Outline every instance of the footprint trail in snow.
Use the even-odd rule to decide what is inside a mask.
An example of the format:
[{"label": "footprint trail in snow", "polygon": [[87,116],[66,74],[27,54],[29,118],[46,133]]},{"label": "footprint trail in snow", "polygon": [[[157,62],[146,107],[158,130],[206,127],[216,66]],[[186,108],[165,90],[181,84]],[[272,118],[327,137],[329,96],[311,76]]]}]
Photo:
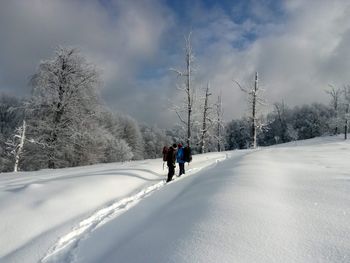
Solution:
[{"label": "footprint trail in snow", "polygon": [[[60,238],[59,239],[54,246],[50,248],[46,255],[39,261],[42,263],[47,263],[62,262],[63,257],[65,259],[64,262],[72,262],[73,260],[74,249],[78,248],[79,241],[86,237],[90,233],[99,227],[103,225],[129,209],[135,205],[144,198],[148,196],[165,185],[165,180],[158,183],[145,188],[140,191],[136,194],[118,201],[106,207],[99,210],[89,217],[83,220],[75,227],[68,233]],[[201,170],[197,168],[187,170],[190,172],[196,170]]]},{"label": "footprint trail in snow", "polygon": [[134,195],[123,199],[109,206],[99,210],[89,217],[80,222],[78,226],[73,229],[72,231],[60,238],[54,246],[50,249],[45,257],[41,261],[42,263],[61,262],[60,257],[63,254],[77,247],[80,240],[89,233],[93,231],[104,224],[113,219],[120,214],[135,205],[142,199],[158,189],[159,189],[165,185],[164,180],[158,183],[141,190],[141,191]]}]

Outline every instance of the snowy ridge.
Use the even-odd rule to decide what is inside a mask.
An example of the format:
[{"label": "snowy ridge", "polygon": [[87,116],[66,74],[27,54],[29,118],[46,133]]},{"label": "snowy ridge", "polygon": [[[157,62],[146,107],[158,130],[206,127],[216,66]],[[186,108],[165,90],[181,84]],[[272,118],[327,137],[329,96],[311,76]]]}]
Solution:
[{"label": "snowy ridge", "polygon": [[[41,263],[62,262],[62,256],[66,262],[70,262],[74,261],[74,250],[78,247],[80,239],[82,240],[95,230],[115,218],[135,205],[143,199],[166,185],[165,180],[164,180],[141,190],[134,195],[127,197],[99,210],[89,217],[83,220],[68,233],[60,238],[54,246],[50,248],[48,252],[40,261]],[[203,167],[193,168],[187,170],[186,177],[202,169]],[[216,164],[221,161],[228,158],[228,154],[225,154],[225,158],[216,159],[214,163],[208,166],[209,167]],[[173,180],[181,180],[185,177],[177,177],[175,175]]]},{"label": "snowy ridge", "polygon": [[[259,262],[263,263],[278,262],[292,263],[327,262],[349,263],[350,254],[349,216],[350,212],[350,143],[338,140],[332,143],[325,143],[276,148],[262,148],[257,151],[232,151],[230,159],[203,171],[196,176],[190,177],[153,194],[128,211],[98,229],[80,242],[73,259],[75,263],[95,263],[126,262],[130,263],[149,262],[189,263],[196,262],[219,262],[243,262]],[[72,259],[62,258],[61,262],[68,261]]]},{"label": "snowy ridge", "polygon": [[72,231],[60,238],[56,244],[52,247],[44,258],[42,258],[40,262],[57,262],[55,256],[59,253],[64,251],[65,249],[70,250],[78,245],[79,241],[85,236],[104,224],[113,219],[122,212],[127,210],[138,203],[142,199],[158,189],[164,186],[165,182],[163,181],[158,183],[141,190],[141,191],[134,195],[123,199],[109,206],[97,211],[96,213],[80,222],[78,226],[73,229]]},{"label": "snowy ridge", "polygon": [[281,147],[271,147],[249,150],[198,155],[186,170],[186,175],[167,185],[163,182],[167,171],[163,169],[161,160],[147,160],[122,164],[118,163],[51,171],[45,171],[0,177],[0,231],[1,235],[0,242],[0,261],[6,263],[47,263],[58,262],[62,263],[159,262],[189,263],[196,262],[224,262],[290,262],[349,262],[350,254],[349,214],[350,210],[350,142],[335,138],[320,138]]},{"label": "snowy ridge", "polygon": [[[167,171],[161,159],[131,161],[133,162],[102,164],[89,166],[30,172],[11,173],[1,174],[0,179],[0,234],[5,238],[0,238],[0,262],[19,263],[36,263],[42,260],[51,260],[68,249],[77,246],[78,239],[80,248],[80,240],[97,227],[102,221],[120,214],[133,205],[132,201],[152,193],[152,187],[162,187],[156,185],[165,179]],[[186,165],[186,171],[190,174],[198,171],[215,163],[218,159],[223,160],[227,158],[227,153],[210,153],[196,156],[190,165]],[[46,256],[56,251],[50,258]]]}]

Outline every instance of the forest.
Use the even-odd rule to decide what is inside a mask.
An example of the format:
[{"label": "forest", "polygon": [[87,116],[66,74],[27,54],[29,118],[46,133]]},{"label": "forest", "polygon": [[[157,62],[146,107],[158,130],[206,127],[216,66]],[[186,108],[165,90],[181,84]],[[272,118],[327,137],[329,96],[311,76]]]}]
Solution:
[{"label": "forest", "polygon": [[257,72],[251,86],[245,87],[233,80],[232,85],[242,90],[242,97],[247,99],[247,114],[241,118],[228,121],[222,109],[222,99],[220,95],[215,96],[209,83],[203,91],[196,90],[192,78],[193,53],[189,35],[186,39],[185,58],[186,70],[171,69],[169,74],[177,74],[181,83],[177,90],[184,93],[184,104],[170,109],[179,123],[168,129],[162,129],[139,122],[124,113],[112,111],[106,106],[99,94],[103,81],[97,68],[85,58],[77,48],[58,47],[51,58],[40,62],[36,72],[30,77],[29,85],[32,91],[29,98],[19,98],[4,94],[0,95],[0,172],[39,170],[88,165],[99,163],[120,162],[161,157],[163,146],[176,142],[190,145],[194,154],[217,151],[252,148],[311,138],[319,136],[343,133],[346,140],[350,103],[350,86],[338,87],[330,86],[322,91],[329,95],[329,104],[314,103],[310,105],[290,107],[282,101],[269,105],[272,110],[265,115],[261,109],[268,106],[261,94]]}]

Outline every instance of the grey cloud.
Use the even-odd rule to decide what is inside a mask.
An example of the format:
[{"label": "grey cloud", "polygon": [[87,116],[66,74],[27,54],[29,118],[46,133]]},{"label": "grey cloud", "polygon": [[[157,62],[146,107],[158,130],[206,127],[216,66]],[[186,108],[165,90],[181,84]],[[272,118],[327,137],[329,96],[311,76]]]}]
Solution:
[{"label": "grey cloud", "polygon": [[[170,111],[169,99],[176,104],[180,104],[183,94],[176,90],[177,78],[166,69],[173,67],[180,68],[184,66],[183,45],[183,35],[187,29],[183,23],[176,25],[181,18],[166,6],[164,1],[139,1],[111,0],[107,8],[95,1],[69,0],[52,1],[30,0],[0,1],[0,91],[10,90],[19,95],[28,93],[27,82],[40,60],[51,56],[54,47],[60,44],[78,46],[89,59],[101,69],[105,86],[102,91],[103,96],[113,109],[124,111],[142,121],[168,126],[178,121],[176,115]],[[259,71],[267,100],[272,103],[283,100],[292,106],[315,101],[327,102],[328,97],[323,91],[329,84],[338,85],[349,84],[348,69],[350,65],[350,4],[346,1],[337,0],[333,1],[323,0],[315,1],[285,0],[282,6],[285,15],[284,20],[267,18],[272,15],[264,6],[259,5],[252,11],[256,17],[260,18],[260,22],[249,19],[238,25],[226,12],[218,7],[208,10],[197,2],[191,14],[192,21],[199,21],[193,24],[193,48],[197,57],[194,84],[198,89],[210,81],[213,93],[222,92],[225,116],[227,120],[241,116],[247,109],[243,95],[238,88],[234,87],[233,80],[249,86],[252,82],[254,71]],[[142,73],[150,69],[150,76],[142,76]],[[255,33],[256,39],[246,37],[251,33]]]},{"label": "grey cloud", "polygon": [[[213,88],[222,90],[224,100],[226,119],[240,116],[246,108],[243,101],[244,96],[238,89],[234,88],[233,79],[247,85],[253,82],[254,71],[259,71],[266,98],[271,103],[283,100],[292,106],[313,102],[327,102],[328,98],[324,91],[330,83],[338,85],[349,82],[348,74],[350,50],[347,48],[350,44],[349,27],[350,23],[349,19],[350,15],[349,4],[343,1],[302,1],[291,6],[289,1],[285,3],[286,20],[277,23],[257,24],[252,23],[249,30],[255,30],[259,32],[259,37],[243,48],[238,48],[232,45],[232,41],[223,38],[208,44],[200,55],[201,79],[210,79]],[[244,32],[244,28],[240,28],[232,22],[219,23],[215,22],[198,32],[209,39],[218,32],[223,35],[233,35],[234,29],[238,28],[235,37],[240,37]],[[231,19],[223,16],[219,16],[223,19]]]},{"label": "grey cloud", "polygon": [[113,106],[123,99],[130,91],[134,92],[133,96],[140,92],[134,84],[138,70],[154,58],[162,40],[162,35],[172,23],[168,10],[157,1],[135,1],[113,0],[107,9],[96,1],[89,0],[85,1],[70,0],[52,1],[30,0],[14,0],[12,1],[2,1],[0,5],[0,91],[7,91],[21,96],[30,93],[27,85],[29,76],[34,73],[39,62],[52,56],[53,49],[59,45],[66,45],[80,48],[85,56],[101,70],[105,86],[101,93],[113,98]]}]

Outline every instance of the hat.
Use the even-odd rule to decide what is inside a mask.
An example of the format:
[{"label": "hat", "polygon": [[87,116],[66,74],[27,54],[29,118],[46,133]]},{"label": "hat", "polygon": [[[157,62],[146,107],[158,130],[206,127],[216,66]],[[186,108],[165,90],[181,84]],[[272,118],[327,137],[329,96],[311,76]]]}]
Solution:
[{"label": "hat", "polygon": [[181,142],[180,144],[179,142],[178,147],[181,148],[182,146]]},{"label": "hat", "polygon": [[177,146],[175,142],[172,146],[173,148],[177,148]]}]

